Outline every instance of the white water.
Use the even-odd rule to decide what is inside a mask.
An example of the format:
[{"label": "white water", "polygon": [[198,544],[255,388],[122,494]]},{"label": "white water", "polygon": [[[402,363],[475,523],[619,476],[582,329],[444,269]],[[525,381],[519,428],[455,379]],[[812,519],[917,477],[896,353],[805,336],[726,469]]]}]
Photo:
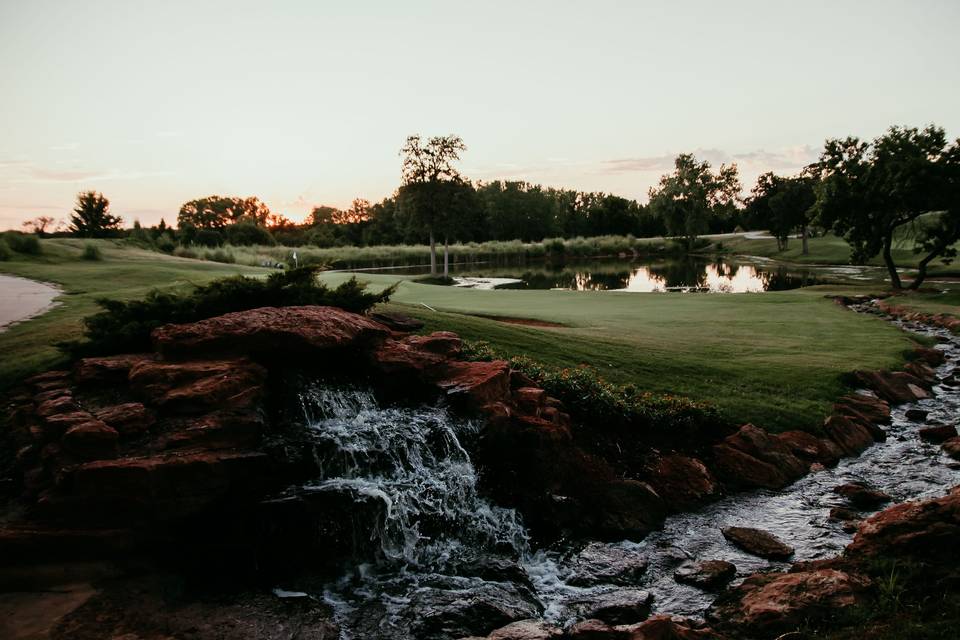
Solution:
[{"label": "white water", "polygon": [[[484,633],[513,619],[539,616],[563,626],[577,619],[570,602],[625,587],[607,584],[584,588],[568,584],[578,547],[568,545],[534,551],[516,512],[489,504],[478,492],[478,477],[463,443],[477,436],[478,424],[453,417],[444,407],[380,407],[370,392],[354,388],[314,386],[301,395],[309,428],[321,446],[321,476],[303,490],[346,493],[359,501],[371,498],[383,504],[382,515],[365,533],[378,551],[377,556],[326,587],[323,596],[334,607],[345,638],[449,638]],[[905,410],[916,407],[931,411],[927,421],[954,422],[960,410],[960,389],[938,384],[934,398],[894,408],[886,442],[876,444],[859,457],[845,459],[837,467],[809,475],[781,491],[760,491],[736,494],[698,511],[669,517],[663,529],[640,541],[625,541],[607,546],[620,552],[644,556],[650,565],[637,585],[654,593],[654,611],[701,617],[715,595],[674,581],[673,573],[684,561],[723,559],[736,563],[739,579],[755,571],[787,566],[752,556],[729,545],[719,533],[722,526],[745,525],[767,529],[796,548],[795,561],[838,555],[853,536],[827,517],[831,507],[845,504],[831,489],[856,479],[888,493],[897,501],[935,496],[960,481],[960,468],[935,446],[918,439],[919,424],[905,420]],[[944,331],[906,326],[940,338],[948,361],[937,372],[944,378],[960,361],[960,339]]]}]

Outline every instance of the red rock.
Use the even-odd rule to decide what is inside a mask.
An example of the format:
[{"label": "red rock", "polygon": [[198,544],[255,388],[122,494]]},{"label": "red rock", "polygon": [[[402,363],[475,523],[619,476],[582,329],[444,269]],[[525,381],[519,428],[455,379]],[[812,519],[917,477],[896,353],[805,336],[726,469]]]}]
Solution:
[{"label": "red rock", "polygon": [[904,367],[905,371],[923,381],[928,386],[937,381],[937,374],[935,370],[928,365],[921,362],[909,362]]},{"label": "red rock", "polygon": [[259,399],[267,372],[264,368],[246,359],[229,360],[205,360],[176,363],[154,362],[141,362],[130,371],[130,384],[133,389],[152,404],[164,410],[179,413],[198,413],[213,409],[226,408],[234,410],[250,406]]},{"label": "red rock", "polygon": [[866,579],[833,568],[781,574],[755,574],[720,597],[708,610],[707,619],[716,624],[734,628],[752,637],[772,637],[803,625],[816,623],[836,616],[839,612],[869,602],[870,582]]},{"label": "red rock", "polygon": [[139,402],[130,402],[103,408],[95,412],[96,417],[121,433],[125,435],[145,432],[156,422],[155,416]]},{"label": "red rock", "polygon": [[24,381],[26,384],[33,385],[44,383],[55,382],[66,384],[71,375],[69,371],[61,370],[53,370],[41,373],[28,378]]},{"label": "red rock", "polygon": [[36,394],[33,398],[33,400],[38,406],[48,401],[63,398],[71,398],[73,395],[72,389],[65,387],[64,387],[54,389],[41,392]]},{"label": "red rock", "polygon": [[959,436],[956,429],[953,425],[939,425],[937,426],[932,426],[919,429],[918,433],[921,439],[933,443],[942,443]]},{"label": "red rock", "polygon": [[522,387],[513,390],[512,395],[512,399],[518,410],[528,415],[538,416],[544,405],[547,392],[542,389],[535,387]]},{"label": "red rock", "polygon": [[938,349],[918,346],[913,349],[913,354],[917,360],[919,360],[928,365],[936,367],[944,363],[945,359],[945,355],[944,352]]},{"label": "red rock", "polygon": [[522,620],[510,624],[494,631],[487,636],[487,640],[548,640],[551,638],[558,638],[564,633],[561,629],[543,622],[535,620]]},{"label": "red rock", "polygon": [[890,496],[880,491],[874,490],[862,483],[854,482],[834,487],[833,492],[847,499],[853,506],[863,509],[874,509],[893,500]]},{"label": "red rock", "polygon": [[78,361],[74,367],[74,376],[78,383],[86,384],[107,383],[113,384],[127,380],[129,372],[133,366],[153,359],[152,354],[126,354],[116,356],[97,358],[85,358]]},{"label": "red rock", "polygon": [[661,614],[650,618],[640,624],[618,627],[617,629],[628,631],[630,640],[724,640],[724,636],[712,629],[695,622],[681,618]]},{"label": "red rock", "polygon": [[736,574],[736,566],[732,563],[721,560],[710,560],[696,563],[689,563],[682,566],[674,573],[674,578],[678,583],[691,584],[703,589],[714,589],[732,580]]},{"label": "red rock", "polygon": [[65,449],[74,454],[85,459],[103,459],[115,457],[117,451],[118,431],[98,420],[91,420],[74,426],[67,430],[62,439],[62,443]]},{"label": "red rock", "polygon": [[671,509],[679,511],[688,509],[701,505],[718,497],[721,491],[719,484],[706,466],[698,459],[676,454],[671,454],[657,458],[647,478],[651,485]]},{"label": "red rock", "polygon": [[81,410],[78,404],[68,395],[61,395],[61,396],[42,402],[37,406],[36,411],[37,415],[45,418],[56,415],[61,414],[73,413]]},{"label": "red rock", "polygon": [[929,397],[928,393],[922,388],[924,383],[918,378],[908,373],[902,372],[872,371],[857,371],[853,374],[859,382],[879,395],[883,399],[895,404],[910,402]]},{"label": "red rock", "polygon": [[786,560],[793,555],[794,549],[773,535],[763,530],[746,527],[726,527],[721,530],[723,536],[737,547],[754,555],[768,559],[777,560]]},{"label": "red rock", "polygon": [[845,556],[857,560],[876,558],[905,560],[925,564],[930,575],[935,571],[953,571],[960,562],[960,545],[956,544],[960,537],[960,486],[956,486],[945,496],[923,501],[914,501],[894,505],[870,517],[862,522],[853,541],[846,549]]},{"label": "red rock", "polygon": [[760,487],[769,488],[781,488],[790,482],[785,475],[776,467],[726,444],[719,444],[712,447],[711,471],[726,485],[734,489],[747,489]]},{"label": "red rock", "polygon": [[172,428],[162,439],[164,448],[171,449],[202,446],[207,449],[243,448],[252,445],[258,441],[263,429],[263,420],[258,412],[254,411],[239,412],[217,411],[195,418],[188,419]]},{"label": "red rock", "polygon": [[823,430],[832,441],[847,455],[858,455],[874,443],[874,437],[867,428],[845,416],[833,415],[824,420]]},{"label": "red rock", "polygon": [[564,638],[570,640],[627,640],[632,636],[629,632],[619,630],[612,626],[598,619],[588,619],[576,623],[569,628],[563,635]]},{"label": "red rock", "polygon": [[714,459],[714,470],[725,483],[734,487],[764,487],[773,488],[782,487],[805,474],[809,465],[800,460],[780,439],[753,425],[748,424],[742,426],[736,433],[724,439],[722,443],[713,447]]},{"label": "red rock", "polygon": [[942,443],[942,448],[946,454],[955,459],[960,460],[960,437],[956,437],[949,439]]},{"label": "red rock", "polygon": [[890,404],[880,398],[859,394],[849,394],[839,399],[834,405],[834,412],[839,414],[862,419],[866,421],[881,424],[888,424],[891,420]]},{"label": "red rock", "polygon": [[478,407],[495,402],[508,402],[510,397],[510,389],[509,385],[510,373],[509,364],[505,361],[475,362],[450,361],[446,363],[432,375],[432,381],[452,398],[466,398],[471,405]]},{"label": "red rock", "polygon": [[794,430],[781,433],[776,437],[796,456],[802,460],[812,463],[817,462],[829,466],[835,465],[844,454],[833,441],[817,437],[805,431]]},{"label": "red rock", "polygon": [[432,353],[451,358],[459,357],[462,351],[462,341],[457,334],[450,332],[435,332],[425,336],[411,336],[405,337],[402,341],[415,349]]},{"label": "red rock", "polygon": [[42,430],[45,438],[52,439],[56,439],[61,437],[67,430],[76,425],[86,423],[96,419],[89,413],[81,410],[69,413],[65,413],[53,415],[45,419],[46,428]]},{"label": "red rock", "polygon": [[434,370],[447,360],[446,356],[442,354],[423,350],[416,347],[407,340],[387,340],[369,352],[369,356],[374,366],[381,372],[388,375],[414,375],[419,380],[424,378],[428,372]]},{"label": "red rock", "polygon": [[371,319],[376,321],[394,331],[407,333],[417,331],[423,328],[424,324],[422,321],[399,313],[375,312],[370,314]]},{"label": "red rock", "polygon": [[292,355],[302,358],[333,349],[365,346],[381,341],[391,334],[387,327],[364,316],[333,307],[317,306],[266,307],[231,313],[189,324],[166,325],[153,331],[152,338],[156,349],[165,356],[194,356],[201,353],[252,354],[274,359]]},{"label": "red rock", "polygon": [[515,389],[525,387],[538,387],[537,383],[532,379],[521,371],[517,370],[511,370],[510,375],[510,385],[512,389]]}]

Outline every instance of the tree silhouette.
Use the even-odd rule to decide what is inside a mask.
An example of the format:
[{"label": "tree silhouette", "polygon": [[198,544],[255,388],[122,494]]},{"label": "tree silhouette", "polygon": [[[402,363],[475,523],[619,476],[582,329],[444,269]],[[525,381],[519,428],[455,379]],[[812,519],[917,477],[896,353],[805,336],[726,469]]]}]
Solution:
[{"label": "tree silhouette", "polygon": [[109,201],[101,193],[92,191],[78,193],[76,205],[71,216],[69,230],[78,235],[86,237],[102,237],[118,230],[122,222],[121,217],[112,215],[109,211]]}]

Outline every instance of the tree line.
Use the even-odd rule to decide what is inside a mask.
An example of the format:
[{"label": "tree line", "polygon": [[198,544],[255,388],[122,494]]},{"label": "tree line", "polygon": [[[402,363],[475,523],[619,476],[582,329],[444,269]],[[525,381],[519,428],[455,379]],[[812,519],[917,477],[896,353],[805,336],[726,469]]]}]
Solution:
[{"label": "tree line", "polygon": [[[610,194],[550,188],[521,181],[471,182],[457,167],[467,147],[459,136],[409,137],[400,150],[401,186],[390,196],[377,203],[357,198],[348,209],[316,206],[302,225],[273,212],[256,197],[207,196],[182,204],[173,230],[164,221],[146,231],[137,222],[128,233],[164,248],[177,243],[209,246],[267,244],[333,246],[429,243],[431,250],[431,274],[438,274],[437,244],[443,246],[445,275],[449,242],[588,237],[601,235],[670,236],[689,252],[698,248],[701,235],[752,229],[768,229],[784,251],[792,235],[800,234],[803,254],[808,252],[807,239],[812,229],[836,233],[851,245],[851,262],[861,264],[881,255],[895,289],[903,286],[891,253],[896,242],[906,242],[918,257],[919,273],[909,286],[919,288],[933,259],[948,262],[957,255],[954,246],[960,239],[960,140],[949,141],[943,128],[932,125],[925,128],[894,127],[870,142],[854,137],[827,140],[819,159],[792,177],[765,172],[744,198],[736,164],[714,167],[688,153],[677,156],[673,169],[649,190],[648,204]],[[122,219],[109,212],[109,200],[93,191],[78,194],[68,232],[87,237],[122,234]],[[24,224],[42,235],[54,220],[42,216]]]}]

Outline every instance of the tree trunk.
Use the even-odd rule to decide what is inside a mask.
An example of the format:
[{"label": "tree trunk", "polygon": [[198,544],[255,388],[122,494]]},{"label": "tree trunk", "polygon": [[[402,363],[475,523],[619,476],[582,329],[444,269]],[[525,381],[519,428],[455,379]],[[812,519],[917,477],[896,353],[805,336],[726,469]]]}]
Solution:
[{"label": "tree trunk", "polygon": [[802,255],[809,255],[808,242],[808,230],[807,225],[801,225],[802,247]]},{"label": "tree trunk", "polygon": [[436,246],[435,241],[434,234],[431,228],[429,233],[430,251],[430,276],[437,276],[437,269]]},{"label": "tree trunk", "polygon": [[443,275],[445,279],[449,277],[449,257],[448,238],[445,234],[444,241],[444,270]]},{"label": "tree trunk", "polygon": [[892,231],[888,231],[884,238],[883,245],[882,255],[890,276],[893,288],[898,290],[902,289],[902,284],[891,254],[892,236]]},{"label": "tree trunk", "polygon": [[939,242],[930,253],[919,262],[917,274],[916,276],[909,286],[909,289],[914,290],[919,289],[927,274],[927,265],[947,247],[946,242]]}]

